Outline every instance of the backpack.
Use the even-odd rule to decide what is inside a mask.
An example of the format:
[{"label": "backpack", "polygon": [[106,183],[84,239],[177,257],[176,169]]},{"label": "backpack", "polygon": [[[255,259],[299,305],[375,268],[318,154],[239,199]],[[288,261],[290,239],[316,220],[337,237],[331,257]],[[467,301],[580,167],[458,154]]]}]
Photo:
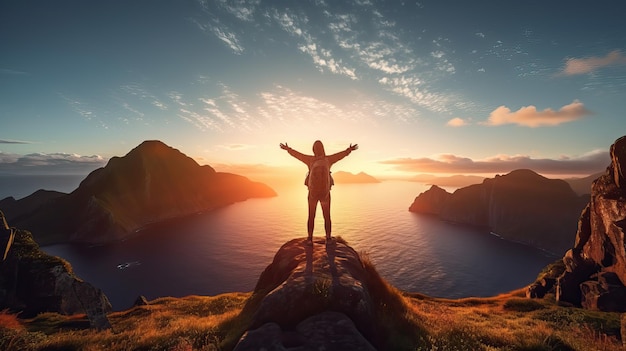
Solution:
[{"label": "backpack", "polygon": [[306,185],[308,186],[309,192],[312,195],[316,198],[321,199],[325,197],[329,192],[333,182],[330,173],[330,169],[329,165],[328,160],[324,157],[315,160],[311,166],[308,176],[306,180]]}]

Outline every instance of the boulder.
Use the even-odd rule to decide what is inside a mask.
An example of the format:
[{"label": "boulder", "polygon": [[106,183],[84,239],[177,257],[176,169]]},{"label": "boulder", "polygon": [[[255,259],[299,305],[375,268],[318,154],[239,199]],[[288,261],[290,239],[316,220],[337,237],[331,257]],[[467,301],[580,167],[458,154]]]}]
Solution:
[{"label": "boulder", "polygon": [[295,331],[285,331],[276,323],[267,323],[256,329],[245,333],[235,348],[234,351],[279,350],[318,351],[316,350],[337,351],[352,350],[377,351],[359,332],[352,321],[343,313],[327,311],[309,317],[297,324]]},{"label": "boulder", "polygon": [[615,273],[611,272],[601,272],[590,277],[595,280],[588,280],[580,284],[581,296],[581,306],[586,309],[603,311],[626,312],[626,288],[620,281]]},{"label": "boulder", "polygon": [[[270,264],[261,275],[254,291],[254,300],[258,305],[247,305],[244,309],[254,308],[248,330],[240,340],[236,350],[266,349],[271,350],[286,350],[298,346],[297,350],[345,350],[348,345],[361,345],[351,349],[372,350],[379,338],[374,322],[375,308],[368,286],[368,274],[357,252],[341,240],[324,245],[324,239],[316,239],[313,246],[306,245],[306,239],[295,239],[288,242],[281,247]],[[283,340],[291,340],[291,344]]]},{"label": "boulder", "polygon": [[6,309],[15,313],[19,312],[21,317],[32,317],[43,312],[55,312],[68,315],[80,313],[86,314],[92,328],[99,329],[109,329],[111,326],[106,315],[112,310],[111,305],[104,293],[90,284],[76,277],[69,263],[58,257],[48,255],[41,251],[29,231],[16,230],[14,242],[8,253],[6,260],[0,266],[0,310]]}]

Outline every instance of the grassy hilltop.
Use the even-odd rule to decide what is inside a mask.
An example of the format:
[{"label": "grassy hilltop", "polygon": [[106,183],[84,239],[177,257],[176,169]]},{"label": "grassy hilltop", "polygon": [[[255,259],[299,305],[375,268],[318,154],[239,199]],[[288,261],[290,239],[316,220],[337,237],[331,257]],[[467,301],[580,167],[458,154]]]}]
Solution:
[{"label": "grassy hilltop", "polygon": [[[361,253],[366,270],[373,273],[374,285],[373,294],[378,297],[377,325],[385,336],[387,350],[623,350],[620,335],[620,315],[616,313],[598,312],[558,305],[552,296],[541,300],[524,298],[524,289],[488,298],[440,299],[417,294],[408,294],[399,291],[378,276],[372,263]],[[17,314],[0,313],[0,349],[5,350],[203,350],[231,350],[247,326],[251,317],[252,309],[243,306],[255,305],[256,293],[230,293],[217,296],[190,296],[182,298],[160,298],[124,311],[108,314],[113,329],[105,331],[91,331],[85,315],[64,316],[54,313],[43,313],[31,319],[21,319]]]}]

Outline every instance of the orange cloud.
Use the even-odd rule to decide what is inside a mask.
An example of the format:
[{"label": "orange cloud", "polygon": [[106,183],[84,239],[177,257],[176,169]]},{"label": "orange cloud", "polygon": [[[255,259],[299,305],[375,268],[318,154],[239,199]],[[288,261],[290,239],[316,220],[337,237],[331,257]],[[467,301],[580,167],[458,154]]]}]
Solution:
[{"label": "orange cloud", "polygon": [[575,100],[570,104],[566,105],[555,111],[549,108],[539,112],[536,107],[531,105],[521,108],[514,112],[505,106],[500,106],[490,113],[489,119],[481,124],[496,126],[510,124],[515,124],[528,127],[553,126],[577,120],[591,114],[580,101]]},{"label": "orange cloud", "polygon": [[578,59],[574,58],[566,60],[565,65],[560,75],[568,75],[566,76],[585,74],[589,73],[604,67],[623,65],[626,65],[626,56],[622,54],[618,49],[609,53],[604,57],[594,57]]},{"label": "orange cloud", "polygon": [[455,127],[459,127],[464,126],[468,124],[464,119],[456,117],[450,120],[445,124],[448,126]]}]

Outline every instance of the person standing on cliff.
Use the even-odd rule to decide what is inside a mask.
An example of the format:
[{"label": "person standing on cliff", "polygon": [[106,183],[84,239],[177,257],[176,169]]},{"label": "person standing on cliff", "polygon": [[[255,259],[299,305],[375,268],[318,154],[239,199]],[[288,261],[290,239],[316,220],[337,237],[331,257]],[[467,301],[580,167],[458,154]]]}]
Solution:
[{"label": "person standing on cliff", "polygon": [[323,144],[320,140],[316,140],[313,145],[312,149],[314,155],[306,155],[295,150],[290,147],[285,143],[280,144],[281,149],[286,150],[292,156],[306,164],[308,168],[307,176],[305,180],[305,184],[308,188],[308,216],[307,227],[308,235],[307,244],[312,246],[312,239],[314,228],[314,223],[318,201],[320,204],[323,212],[326,237],[326,244],[332,241],[331,231],[332,227],[330,215],[330,207],[331,201],[330,190],[334,182],[330,174],[330,167],[335,163],[342,159],[358,148],[357,144],[351,144],[346,150],[327,156],[325,152]]}]

